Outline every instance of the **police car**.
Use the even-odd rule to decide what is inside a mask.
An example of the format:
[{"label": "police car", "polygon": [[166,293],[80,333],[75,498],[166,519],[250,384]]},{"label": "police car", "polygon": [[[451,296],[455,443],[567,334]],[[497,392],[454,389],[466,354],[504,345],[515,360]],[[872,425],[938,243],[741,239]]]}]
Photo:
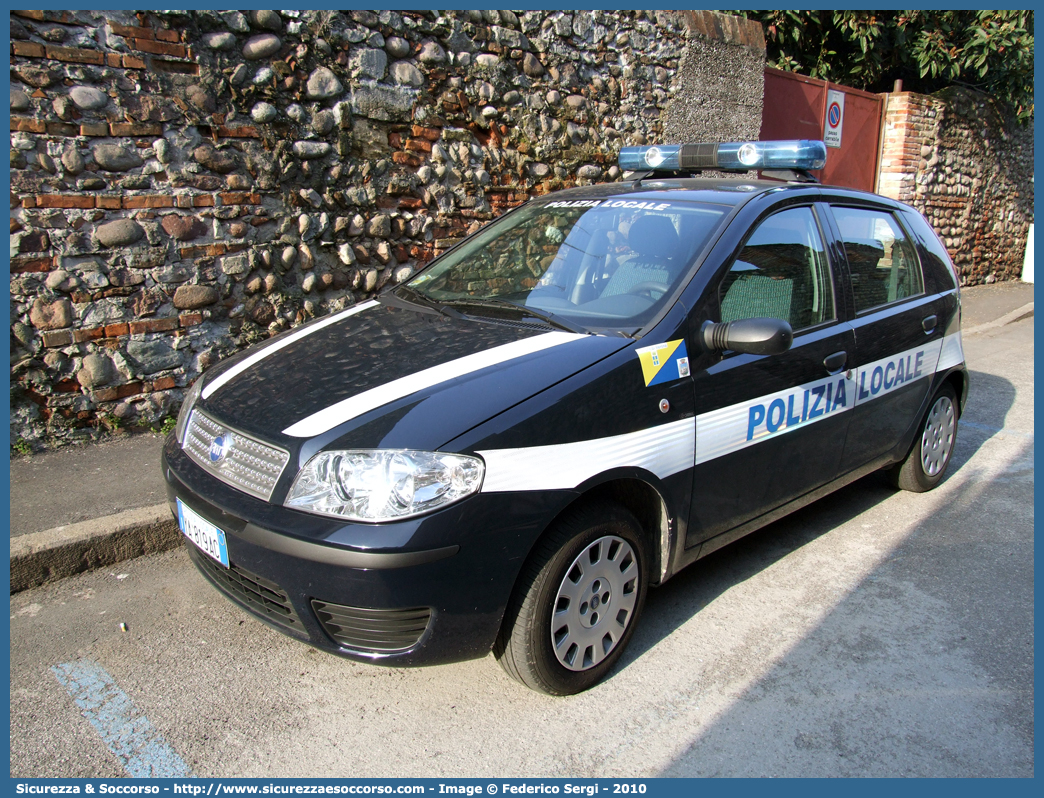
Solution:
[{"label": "police car", "polygon": [[[507,213],[431,263],[408,282],[227,359],[194,383],[162,455],[169,498],[198,570],[232,601],[290,636],[350,659],[396,666],[426,665],[494,655],[516,680],[550,694],[574,694],[598,682],[616,663],[638,624],[648,590],[712,551],[870,472],[882,470],[901,488],[923,492],[940,483],[949,461],[969,383],[961,344],[959,284],[946,250],[917,210],[877,195],[816,184],[807,173],[826,163],[822,141],[791,141],[623,148],[624,181],[545,195]],[[693,177],[706,169],[762,173],[717,179]]]}]

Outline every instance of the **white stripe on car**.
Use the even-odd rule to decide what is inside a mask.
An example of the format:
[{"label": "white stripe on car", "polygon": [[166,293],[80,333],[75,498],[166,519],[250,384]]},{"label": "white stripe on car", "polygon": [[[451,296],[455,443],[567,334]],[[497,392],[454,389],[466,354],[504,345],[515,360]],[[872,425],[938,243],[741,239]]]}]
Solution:
[{"label": "white stripe on car", "polygon": [[626,434],[555,445],[477,451],[487,465],[481,492],[573,489],[600,473],[619,467],[642,468],[662,479],[686,469],[732,453],[842,412],[964,362],[960,332],[836,375],[704,413],[690,418]]},{"label": "white stripe on car", "polygon": [[417,372],[365,391],[336,403],[301,420],[284,429],[283,433],[292,437],[309,438],[326,432],[343,423],[377,408],[431,387],[489,367],[588,337],[583,334],[551,332],[506,344],[460,358]]}]

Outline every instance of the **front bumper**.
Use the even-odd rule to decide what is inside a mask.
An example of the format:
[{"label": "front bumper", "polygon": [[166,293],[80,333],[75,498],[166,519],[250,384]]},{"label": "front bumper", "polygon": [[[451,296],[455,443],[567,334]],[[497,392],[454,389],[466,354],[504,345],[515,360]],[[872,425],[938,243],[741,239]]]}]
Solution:
[{"label": "front bumper", "polygon": [[275,628],[323,650],[357,660],[399,666],[439,664],[485,656],[494,643],[518,573],[535,541],[551,519],[576,496],[570,491],[480,494],[428,515],[394,523],[360,524],[319,517],[253,498],[215,479],[190,461],[170,435],[162,456],[168,499],[176,516],[176,498],[225,532],[231,569],[226,569],[187,542],[193,560],[202,574],[228,598]]}]

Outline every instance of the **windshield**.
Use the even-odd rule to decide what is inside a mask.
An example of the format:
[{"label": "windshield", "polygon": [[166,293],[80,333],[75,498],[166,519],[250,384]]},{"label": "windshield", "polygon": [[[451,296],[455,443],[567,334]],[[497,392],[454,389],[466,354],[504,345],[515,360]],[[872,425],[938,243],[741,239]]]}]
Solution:
[{"label": "windshield", "polygon": [[707,239],[727,211],[727,207],[691,202],[608,198],[602,199],[532,202],[475,235],[408,283],[408,287],[437,305],[479,315],[491,315],[511,303],[555,326],[584,329],[637,329],[654,316],[674,288],[679,285]]}]

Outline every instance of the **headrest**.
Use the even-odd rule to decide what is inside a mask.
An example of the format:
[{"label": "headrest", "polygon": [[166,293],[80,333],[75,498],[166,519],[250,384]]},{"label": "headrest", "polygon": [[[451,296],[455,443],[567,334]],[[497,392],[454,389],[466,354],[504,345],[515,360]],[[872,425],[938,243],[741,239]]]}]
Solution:
[{"label": "headrest", "polygon": [[672,222],[665,216],[647,214],[640,217],[632,224],[628,233],[628,246],[642,258],[670,258],[677,255],[679,247],[679,239]]}]

